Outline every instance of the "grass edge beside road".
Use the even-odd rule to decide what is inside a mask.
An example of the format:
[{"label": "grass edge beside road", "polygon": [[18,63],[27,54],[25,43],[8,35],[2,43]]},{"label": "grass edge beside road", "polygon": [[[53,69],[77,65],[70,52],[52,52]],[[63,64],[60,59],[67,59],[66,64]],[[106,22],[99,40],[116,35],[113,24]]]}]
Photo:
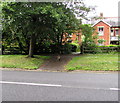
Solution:
[{"label": "grass edge beside road", "polygon": [[72,60],[71,59],[65,67],[65,70],[71,71],[78,70],[95,71],[116,71],[120,70],[118,68],[118,56],[117,52],[116,54],[109,54],[105,53],[107,54],[87,54],[81,55],[77,57],[74,57]]},{"label": "grass edge beside road", "polygon": [[43,56],[35,55],[35,57],[33,58],[27,58],[27,55],[0,55],[0,56],[2,63],[0,63],[0,67],[5,68],[17,68],[30,70],[34,70],[39,68],[44,62],[46,60],[50,58],[50,56]]}]

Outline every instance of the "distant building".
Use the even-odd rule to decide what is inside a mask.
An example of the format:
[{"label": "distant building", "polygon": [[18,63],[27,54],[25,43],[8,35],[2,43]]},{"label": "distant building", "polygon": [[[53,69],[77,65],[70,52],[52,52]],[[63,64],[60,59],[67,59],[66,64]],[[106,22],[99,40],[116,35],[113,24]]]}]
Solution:
[{"label": "distant building", "polygon": [[98,35],[98,39],[100,40],[104,40],[106,42],[100,43],[102,44],[96,43],[99,45],[107,45],[114,44],[118,44],[118,38],[120,35],[120,28],[119,23],[113,22],[112,21],[108,22],[107,22],[103,20],[99,20],[101,21],[97,21],[93,26],[95,29],[96,33],[92,35]]},{"label": "distant building", "polygon": [[63,36],[62,42],[64,43],[69,42],[67,43],[72,43],[76,41],[77,41],[78,45],[79,44],[82,42],[81,39],[82,41],[81,37],[81,33],[70,33],[72,34],[65,33]]},{"label": "distant building", "polygon": [[[113,44],[118,45],[119,38],[117,37],[120,37],[120,22],[118,22],[118,20],[120,17],[103,17],[103,13],[100,13],[100,16],[97,16],[93,18],[91,18],[90,22],[88,21],[90,23],[87,23],[93,25],[91,26],[95,28],[95,33],[92,35],[98,35],[98,40],[102,40],[105,42],[101,43],[95,42],[99,45],[108,45]],[[65,34],[63,40],[65,42],[73,42],[77,40],[80,45],[82,41],[82,33],[73,33],[71,34]]]}]

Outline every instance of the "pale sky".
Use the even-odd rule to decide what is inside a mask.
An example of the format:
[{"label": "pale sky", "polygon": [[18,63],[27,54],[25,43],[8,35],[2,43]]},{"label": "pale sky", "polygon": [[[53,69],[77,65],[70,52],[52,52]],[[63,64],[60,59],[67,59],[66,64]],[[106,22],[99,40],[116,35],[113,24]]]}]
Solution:
[{"label": "pale sky", "polygon": [[104,17],[118,17],[118,3],[120,0],[83,0],[85,3],[86,4],[90,6],[97,6],[96,9],[96,14],[92,13],[88,14],[91,16],[98,15],[99,16],[102,11]]}]

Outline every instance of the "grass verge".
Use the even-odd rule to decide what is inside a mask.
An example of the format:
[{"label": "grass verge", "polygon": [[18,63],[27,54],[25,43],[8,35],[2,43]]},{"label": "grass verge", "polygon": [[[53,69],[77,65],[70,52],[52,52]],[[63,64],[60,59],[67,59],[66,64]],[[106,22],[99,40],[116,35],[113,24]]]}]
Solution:
[{"label": "grass verge", "polygon": [[51,58],[48,56],[40,56],[36,55],[35,58],[27,58],[27,55],[0,55],[0,58],[2,58],[2,63],[0,63],[0,67],[7,68],[14,68],[29,69],[38,69],[40,66],[41,65],[43,64],[44,60]]},{"label": "grass verge", "polygon": [[77,57],[75,57],[65,66],[66,70],[72,71],[73,70],[84,70],[99,71],[118,71],[118,54],[85,54]]}]

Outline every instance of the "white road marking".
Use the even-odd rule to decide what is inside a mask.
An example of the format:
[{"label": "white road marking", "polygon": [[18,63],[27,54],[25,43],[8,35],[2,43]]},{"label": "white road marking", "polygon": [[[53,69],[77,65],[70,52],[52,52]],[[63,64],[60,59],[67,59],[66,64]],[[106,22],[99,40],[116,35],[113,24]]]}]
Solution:
[{"label": "white road marking", "polygon": [[110,90],[115,90],[116,91],[120,90],[120,88],[110,88]]},{"label": "white road marking", "polygon": [[68,86],[61,86],[64,87],[69,88],[73,88],[86,89],[98,90],[102,90],[115,91],[119,91],[120,89],[118,88],[96,88],[84,87],[80,87]]},{"label": "white road marking", "polygon": [[50,84],[43,84],[35,83],[31,83],[19,82],[14,82],[4,81],[0,81],[0,83],[5,84],[15,84],[24,85],[28,85],[41,86],[46,86],[57,87],[61,87],[63,85]]},{"label": "white road marking", "polygon": [[45,86],[56,87],[60,87],[73,88],[87,89],[91,89],[102,90],[109,90],[116,91],[120,90],[120,88],[90,88],[80,87],[76,87],[72,86],[74,87],[70,86],[66,86],[54,84],[46,84],[32,83],[20,82],[16,82],[4,81],[0,81],[1,84],[13,84],[24,85],[28,85],[33,86],[31,85],[36,86]]}]

